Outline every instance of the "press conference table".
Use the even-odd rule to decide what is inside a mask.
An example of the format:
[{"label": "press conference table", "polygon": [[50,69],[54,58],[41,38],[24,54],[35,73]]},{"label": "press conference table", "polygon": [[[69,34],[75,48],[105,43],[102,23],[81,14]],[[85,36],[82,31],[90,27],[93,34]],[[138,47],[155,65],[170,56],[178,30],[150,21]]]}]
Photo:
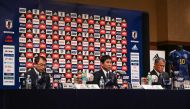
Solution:
[{"label": "press conference table", "polygon": [[109,108],[112,109],[178,109],[190,109],[190,90],[137,90],[133,89],[127,90],[97,90],[99,89],[94,90],[86,89],[87,90],[81,89],[80,90],[74,89],[65,89],[61,90],[1,90],[0,93],[0,109],[93,109],[100,109],[104,108],[105,109]]}]

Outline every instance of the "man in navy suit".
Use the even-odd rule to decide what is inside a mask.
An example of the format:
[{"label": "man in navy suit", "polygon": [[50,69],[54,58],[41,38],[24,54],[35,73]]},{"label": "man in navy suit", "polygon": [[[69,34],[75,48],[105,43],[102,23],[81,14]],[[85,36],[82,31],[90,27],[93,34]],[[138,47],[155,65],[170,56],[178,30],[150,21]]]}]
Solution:
[{"label": "man in navy suit", "polygon": [[28,74],[29,76],[30,74],[31,82],[32,89],[49,89],[50,87],[50,79],[49,75],[45,73],[46,63],[46,58],[42,56],[39,56],[35,58],[34,63],[34,68],[33,68],[29,71],[26,73],[26,78]]},{"label": "man in navy suit", "polygon": [[150,73],[151,76],[152,74],[153,82],[152,84],[155,85],[160,85],[164,86],[164,81],[169,81],[169,77],[168,73],[164,72],[165,65],[166,63],[165,59],[161,58],[157,58],[154,63],[154,68]]},{"label": "man in navy suit", "polygon": [[100,62],[101,60],[101,70],[98,71],[93,74],[94,78],[95,79],[91,82],[94,84],[98,84],[99,85],[101,77],[103,77],[103,78],[105,82],[105,88],[109,89],[118,88],[117,80],[116,76],[113,72],[109,71],[111,70],[112,62],[111,57],[108,55],[104,55],[103,57],[102,55]]}]

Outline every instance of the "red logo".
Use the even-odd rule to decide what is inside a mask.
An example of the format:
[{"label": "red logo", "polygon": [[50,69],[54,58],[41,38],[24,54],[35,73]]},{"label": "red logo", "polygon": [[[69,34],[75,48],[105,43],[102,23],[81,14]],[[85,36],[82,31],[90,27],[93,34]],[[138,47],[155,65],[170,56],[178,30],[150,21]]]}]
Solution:
[{"label": "red logo", "polygon": [[65,31],[71,31],[71,27],[65,26]]},{"label": "red logo", "polygon": [[40,34],[40,39],[46,39],[46,34]]},{"label": "red logo", "polygon": [[72,58],[71,54],[66,54],[65,57],[66,59],[70,60]]},{"label": "red logo", "polygon": [[93,56],[89,56],[89,60],[92,61],[96,58]]},{"label": "red logo", "polygon": [[117,51],[116,48],[111,48],[111,52],[114,53],[118,52]]},{"label": "red logo", "polygon": [[59,54],[54,54],[52,55],[53,59],[59,59]]},{"label": "red logo", "polygon": [[89,70],[94,70],[94,65],[89,65]]},{"label": "red logo", "polygon": [[111,44],[116,44],[116,40],[114,39],[112,39],[111,42]]},{"label": "red logo", "polygon": [[52,39],[55,40],[59,40],[59,35],[52,35]]},{"label": "red logo", "polygon": [[77,39],[78,42],[82,42],[83,40],[84,39],[80,36],[78,36]]},{"label": "red logo", "polygon": [[59,17],[57,16],[52,16],[52,20],[54,21],[58,21],[59,19]]},{"label": "red logo", "polygon": [[127,62],[127,58],[123,57],[122,60],[122,62]]},{"label": "red logo", "polygon": [[105,25],[105,21],[101,20],[100,23],[100,25],[103,25],[101,26]]},{"label": "red logo", "polygon": [[112,70],[114,71],[117,70],[117,66],[112,66]]},{"label": "red logo", "polygon": [[127,49],[122,49],[122,53],[125,54],[127,53]]},{"label": "red logo", "polygon": [[82,78],[82,74],[78,73],[77,78]]},{"label": "red logo", "polygon": [[26,48],[33,48],[33,43],[26,43]]},{"label": "red logo", "polygon": [[55,25],[53,25],[52,28],[52,30],[59,30],[59,27]]},{"label": "red logo", "polygon": [[89,46],[89,51],[94,51],[94,46]]},{"label": "red logo", "polygon": [[26,58],[33,58],[33,53],[26,52]]},{"label": "red logo", "polygon": [[26,38],[33,38],[33,34],[31,33],[26,33]]},{"label": "red logo", "polygon": [[46,53],[40,53],[40,56],[46,57]]},{"label": "red logo", "polygon": [[127,66],[122,66],[122,71],[127,71],[127,69],[128,71]]},{"label": "red logo", "polygon": [[127,45],[127,41],[126,40],[122,40],[122,42],[121,42],[123,45]]},{"label": "red logo", "polygon": [[77,60],[83,60],[83,56],[81,55],[77,55]]},{"label": "red logo", "polygon": [[65,40],[67,41],[71,41],[71,36],[65,36]]},{"label": "red logo", "polygon": [[33,63],[31,62],[27,62],[26,65],[27,68],[32,68],[33,67]]},{"label": "red logo", "polygon": [[101,38],[100,41],[100,43],[105,43],[106,41],[106,39],[105,38]]},{"label": "red logo", "polygon": [[66,73],[66,78],[72,78],[72,73]]},{"label": "red logo", "polygon": [[52,47],[52,49],[59,49],[59,45],[57,44],[53,44]]},{"label": "red logo", "polygon": [[65,45],[65,50],[71,50],[72,49],[71,45]]},{"label": "red logo", "polygon": [[82,32],[84,30],[81,28],[77,28],[77,32]]},{"label": "red logo", "polygon": [[59,64],[57,63],[53,63],[53,68],[59,68]]},{"label": "red logo", "polygon": [[113,56],[115,57],[112,57],[112,61],[115,62],[117,62],[117,57]]},{"label": "red logo", "polygon": [[100,30],[100,34],[105,34],[106,32],[106,30],[102,29]]},{"label": "red logo", "polygon": [[83,65],[82,64],[78,64],[77,67],[79,69],[83,69]]},{"label": "red logo", "polygon": [[84,50],[83,49],[83,47],[81,46],[77,46],[77,50],[80,51]]},{"label": "red logo", "polygon": [[82,23],[82,19],[81,18],[77,18],[77,23]]},{"label": "red logo", "polygon": [[26,26],[26,28],[32,29],[33,28],[33,24],[29,23],[27,23]]},{"label": "red logo", "polygon": [[41,20],[46,20],[46,15],[40,15],[39,18]]},{"label": "red logo", "polygon": [[40,48],[45,49],[46,48],[46,44],[41,43],[40,46]]},{"label": "red logo", "polygon": [[72,64],[66,64],[65,68],[66,66],[66,69],[71,69],[72,68]]},{"label": "red logo", "polygon": [[88,40],[88,42],[94,42],[94,38],[90,37]]},{"label": "red logo", "polygon": [[40,24],[39,27],[39,29],[46,29],[46,25],[44,24]]},{"label": "red logo", "polygon": [[90,33],[94,33],[94,29],[92,28],[91,28],[87,31]]},{"label": "red logo", "polygon": [[125,22],[121,23],[121,27],[124,28],[128,27],[127,26],[127,23],[123,23]]},{"label": "red logo", "polygon": [[122,32],[122,34],[121,32],[122,36],[127,36],[127,32]]},{"label": "red logo", "polygon": [[116,31],[114,30],[112,30],[111,33],[111,35],[116,35]]},{"label": "red logo", "polygon": [[106,48],[105,47],[101,47],[100,50],[100,52],[106,52]]},{"label": "red logo", "polygon": [[87,22],[90,24],[94,24],[94,20],[91,19]]},{"label": "red logo", "polygon": [[56,82],[54,82],[53,85],[53,87],[58,87],[58,83]]},{"label": "red logo", "polygon": [[71,22],[71,18],[69,17],[65,17],[65,22]]},{"label": "red logo", "polygon": [[116,26],[116,22],[111,22],[110,26],[111,25],[112,26]]},{"label": "red logo", "polygon": [[33,18],[32,14],[26,14],[26,18],[28,19],[32,19]]}]

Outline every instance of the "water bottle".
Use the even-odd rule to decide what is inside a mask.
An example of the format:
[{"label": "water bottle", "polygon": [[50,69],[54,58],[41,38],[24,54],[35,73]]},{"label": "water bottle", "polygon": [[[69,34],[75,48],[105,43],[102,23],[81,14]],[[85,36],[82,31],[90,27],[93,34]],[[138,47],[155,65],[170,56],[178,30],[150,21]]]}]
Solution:
[{"label": "water bottle", "polygon": [[87,78],[87,77],[86,73],[82,73],[82,84],[86,84]]},{"label": "water bottle", "polygon": [[102,75],[99,83],[100,87],[100,89],[104,89],[105,85],[105,82]]},{"label": "water bottle", "polygon": [[31,80],[30,75],[27,75],[26,82],[26,89],[31,89]]},{"label": "water bottle", "polygon": [[148,84],[148,85],[152,85],[152,76],[150,75],[150,71],[147,76]]}]

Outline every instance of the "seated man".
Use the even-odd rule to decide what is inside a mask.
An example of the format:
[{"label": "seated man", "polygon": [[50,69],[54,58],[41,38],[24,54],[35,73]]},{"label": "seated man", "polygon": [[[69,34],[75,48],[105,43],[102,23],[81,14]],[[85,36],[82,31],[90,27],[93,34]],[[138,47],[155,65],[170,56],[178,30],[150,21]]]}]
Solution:
[{"label": "seated man", "polygon": [[26,78],[28,74],[29,76],[30,74],[31,81],[31,85],[32,89],[49,89],[50,87],[50,79],[49,75],[45,73],[46,63],[46,58],[41,56],[37,57],[36,57],[34,61],[34,68],[33,68],[28,72],[26,74]]},{"label": "seated man", "polygon": [[167,81],[169,81],[169,77],[168,73],[164,72],[164,68],[166,63],[165,59],[161,58],[157,58],[154,63],[154,68],[150,73],[151,76],[152,74],[153,82],[152,84],[155,85],[160,85],[164,86],[164,80]]},{"label": "seated man", "polygon": [[105,82],[105,88],[112,89],[112,88],[116,88],[118,87],[116,75],[112,72],[110,72],[112,64],[112,61],[110,56],[109,55],[105,55],[104,57],[103,55],[100,61],[101,61],[101,70],[98,71],[93,74],[94,78],[95,79],[91,82],[87,82],[89,83],[98,84],[100,87],[100,80],[102,76]]}]

